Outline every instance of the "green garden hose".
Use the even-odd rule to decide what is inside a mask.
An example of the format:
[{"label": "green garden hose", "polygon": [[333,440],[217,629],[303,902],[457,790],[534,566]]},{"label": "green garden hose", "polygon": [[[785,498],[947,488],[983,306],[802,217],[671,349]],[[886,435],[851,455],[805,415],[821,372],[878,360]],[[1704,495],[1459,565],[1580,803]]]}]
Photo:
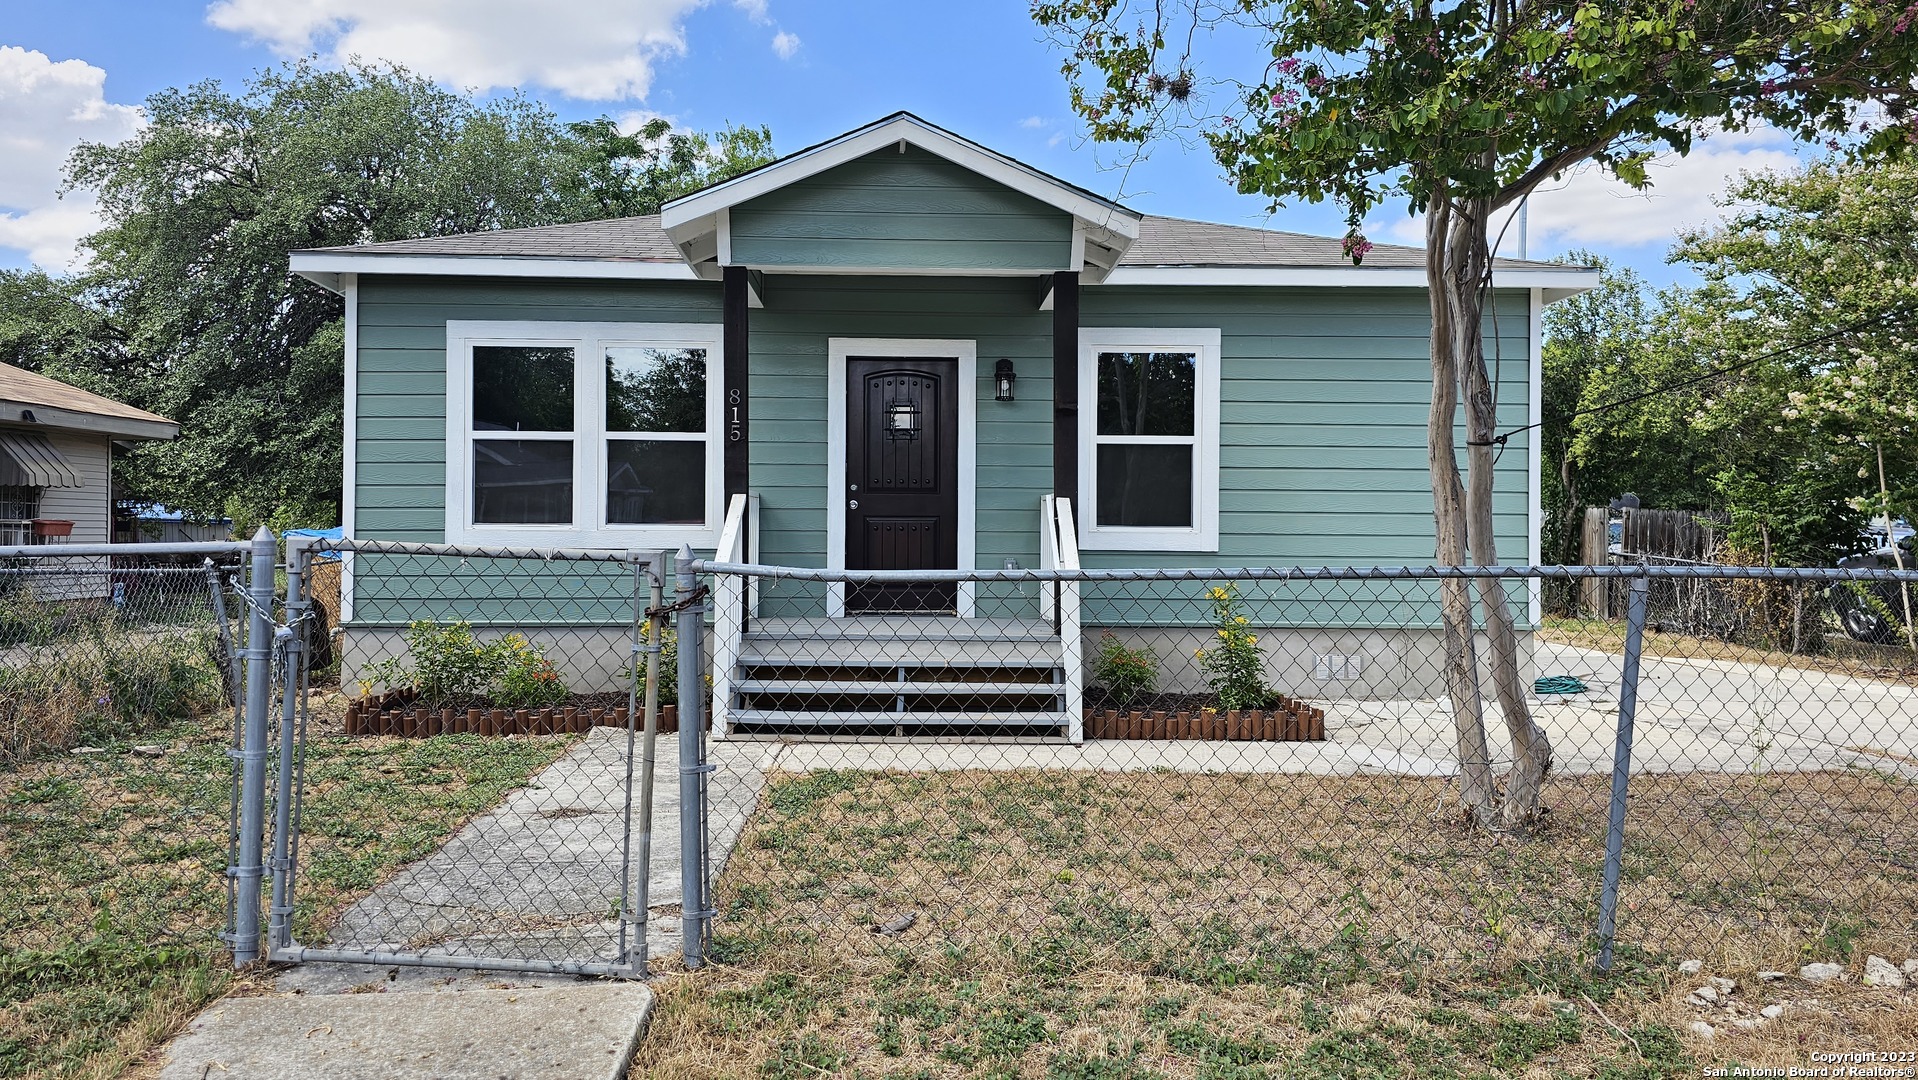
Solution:
[{"label": "green garden hose", "polygon": [[1534,685],[1534,692],[1539,696],[1581,693],[1588,691],[1587,685],[1579,678],[1567,675],[1554,675],[1537,678]]}]

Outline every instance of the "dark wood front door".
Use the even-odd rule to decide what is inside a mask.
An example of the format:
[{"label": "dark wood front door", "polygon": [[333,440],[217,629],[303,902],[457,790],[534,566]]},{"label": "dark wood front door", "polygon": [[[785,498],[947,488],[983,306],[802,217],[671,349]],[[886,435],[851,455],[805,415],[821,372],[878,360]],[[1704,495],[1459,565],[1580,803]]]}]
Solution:
[{"label": "dark wood front door", "polygon": [[[957,567],[958,454],[957,363],[956,359],[849,358],[848,363],[846,568],[853,570],[953,569]],[[955,587],[951,582],[926,585],[848,585],[846,609],[850,613],[907,612],[949,612],[955,610]]]}]

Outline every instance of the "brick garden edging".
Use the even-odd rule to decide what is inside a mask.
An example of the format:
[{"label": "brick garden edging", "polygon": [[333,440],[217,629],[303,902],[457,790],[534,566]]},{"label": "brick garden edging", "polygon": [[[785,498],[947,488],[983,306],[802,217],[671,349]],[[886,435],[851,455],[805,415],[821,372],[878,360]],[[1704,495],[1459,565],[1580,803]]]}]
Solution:
[{"label": "brick garden edging", "polygon": [[1220,711],[1208,708],[1196,712],[1085,710],[1085,737],[1090,740],[1130,740],[1281,741],[1321,741],[1325,740],[1324,711],[1282,696],[1278,710]]},{"label": "brick garden edging", "polygon": [[[442,709],[411,705],[408,692],[397,691],[375,697],[350,701],[345,714],[345,735],[354,736],[430,737],[443,734],[516,735],[549,735],[585,732],[595,727],[625,728],[628,724],[628,708],[565,706],[507,710],[495,708]],[[677,706],[660,706],[657,730],[661,733],[678,732]]]}]

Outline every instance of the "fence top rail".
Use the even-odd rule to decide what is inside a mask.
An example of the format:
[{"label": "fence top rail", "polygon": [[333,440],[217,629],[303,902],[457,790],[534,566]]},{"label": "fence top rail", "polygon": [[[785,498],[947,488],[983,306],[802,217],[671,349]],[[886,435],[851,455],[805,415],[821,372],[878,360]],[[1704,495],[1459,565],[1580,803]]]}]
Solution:
[{"label": "fence top rail", "polygon": [[291,537],[288,543],[314,552],[404,555],[455,558],[515,559],[549,561],[575,561],[649,564],[671,553],[647,550],[639,551],[532,547],[528,546],[423,543],[379,540]]},{"label": "fence top rail", "polygon": [[0,547],[0,559],[58,559],[88,557],[215,556],[248,554],[250,547],[246,541],[202,541],[198,542],[150,543],[72,543]]},{"label": "fence top rail", "polygon": [[1581,580],[1590,578],[1711,579],[1749,579],[1794,582],[1884,581],[1918,583],[1918,570],[1758,567],[1699,565],[1307,567],[1223,567],[1106,569],[858,570],[811,568],[696,560],[691,565],[692,572],[804,581],[881,583],[1191,581],[1340,581],[1366,580],[1531,579]]}]

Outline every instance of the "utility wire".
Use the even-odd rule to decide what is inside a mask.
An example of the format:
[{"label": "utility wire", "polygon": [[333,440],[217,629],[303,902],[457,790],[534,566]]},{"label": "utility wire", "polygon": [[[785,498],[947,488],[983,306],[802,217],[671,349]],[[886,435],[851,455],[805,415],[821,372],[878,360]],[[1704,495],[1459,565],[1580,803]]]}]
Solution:
[{"label": "utility wire", "polygon": [[[1918,312],[1918,303],[1880,313],[1812,337],[1793,342],[1757,356],[1610,402],[1573,411],[1567,419],[1601,413],[1674,391],[1684,389],[1755,365],[1782,355],[1825,343],[1842,336],[1883,322],[1896,316]],[[1498,446],[1502,450],[1513,436],[1544,426],[1543,421],[1510,430],[1485,441],[1467,441],[1467,446]]]}]

